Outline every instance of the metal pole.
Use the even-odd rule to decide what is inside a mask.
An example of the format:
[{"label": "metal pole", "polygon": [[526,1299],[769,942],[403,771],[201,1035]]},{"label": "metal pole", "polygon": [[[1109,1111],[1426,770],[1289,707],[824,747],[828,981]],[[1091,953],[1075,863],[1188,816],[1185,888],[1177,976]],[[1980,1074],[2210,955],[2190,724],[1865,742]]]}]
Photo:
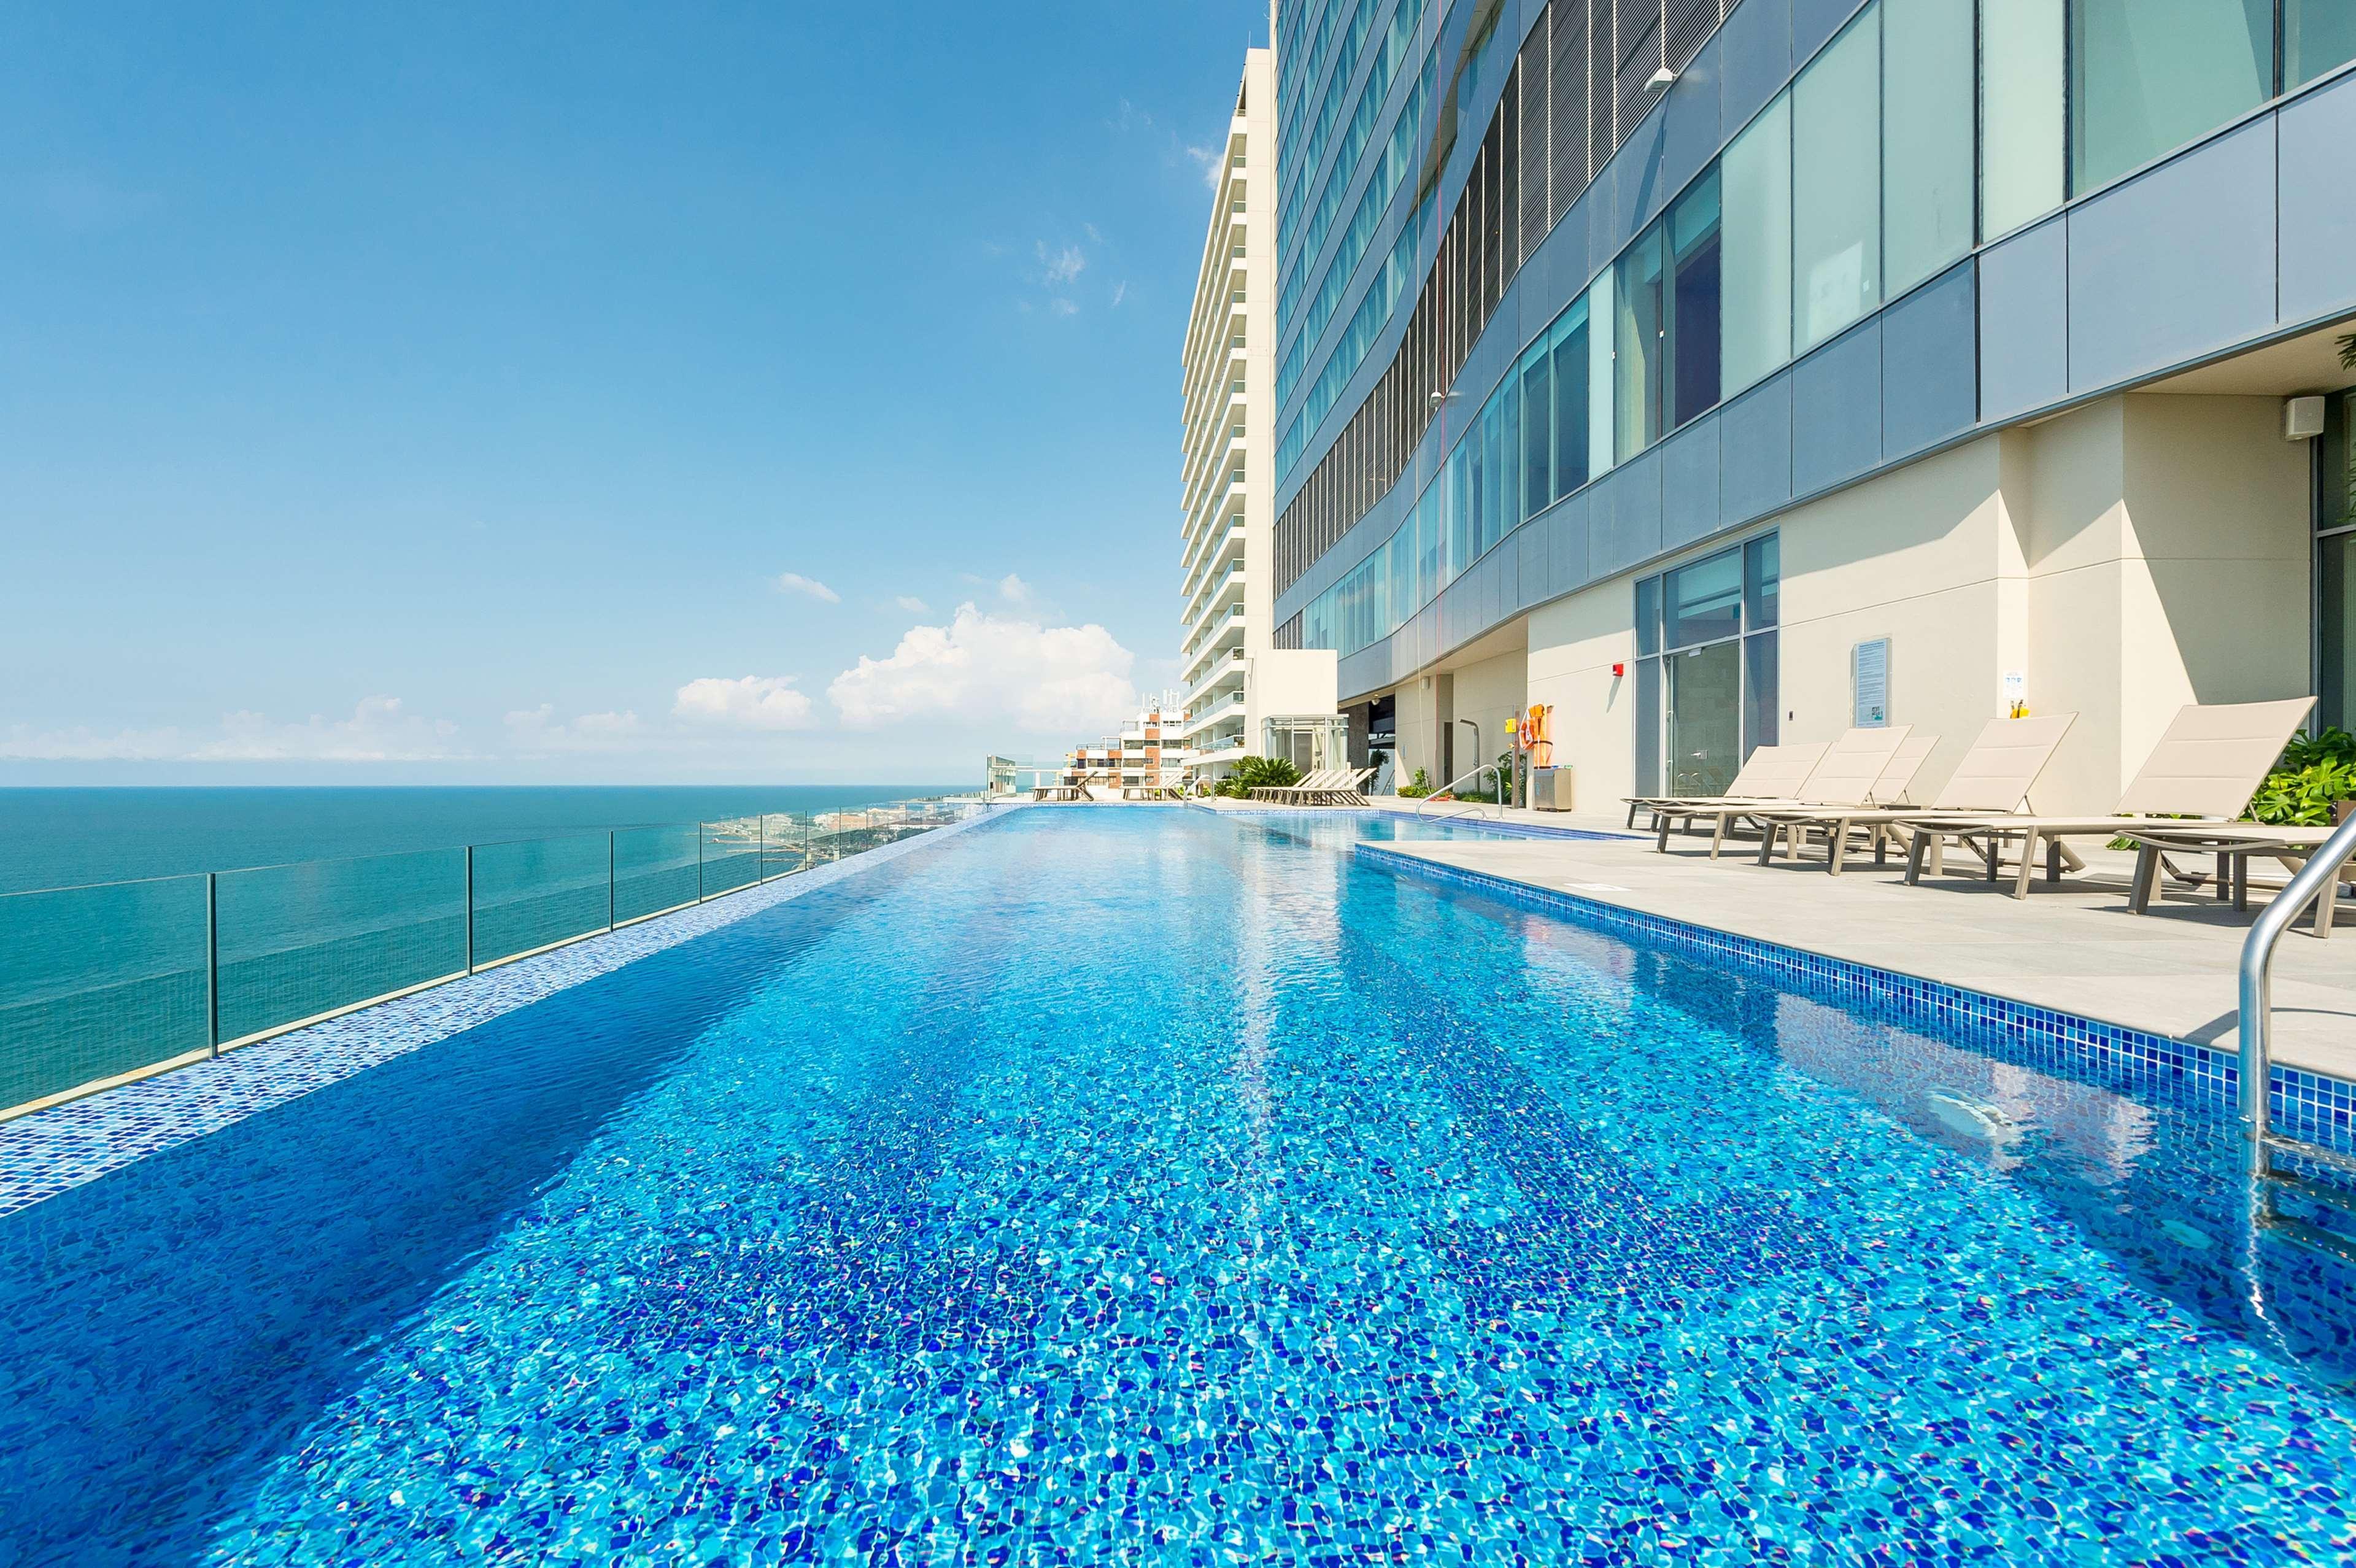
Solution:
[{"label": "metal pole", "polygon": [[698,834],[698,858],[697,863],[698,883],[698,903],[704,901],[703,882],[704,878],[703,865],[703,843],[704,837],[703,825],[700,821],[697,825]]},{"label": "metal pole", "polygon": [[207,999],[209,1047],[211,1057],[217,1059],[220,1055],[219,956],[217,896],[217,875],[209,872],[206,876]]},{"label": "metal pole", "polygon": [[756,817],[756,841],[758,846],[756,859],[756,882],[766,881],[766,812]]},{"label": "metal pole", "polygon": [[2239,1086],[2242,1115],[2249,1142],[2247,1170],[2256,1177],[2270,1174],[2270,969],[2275,943],[2306,905],[2317,897],[2336,897],[2339,870],[2356,852],[2356,815],[2351,815],[2314,852],[2285,888],[2259,912],[2241,951],[2238,980]]},{"label": "metal pole", "polygon": [[614,929],[616,903],[616,831],[608,829],[608,916],[607,928],[609,932]]},{"label": "metal pole", "polygon": [[475,945],[475,846],[467,845],[465,852],[466,938],[466,972],[470,975],[475,972],[474,949]]}]

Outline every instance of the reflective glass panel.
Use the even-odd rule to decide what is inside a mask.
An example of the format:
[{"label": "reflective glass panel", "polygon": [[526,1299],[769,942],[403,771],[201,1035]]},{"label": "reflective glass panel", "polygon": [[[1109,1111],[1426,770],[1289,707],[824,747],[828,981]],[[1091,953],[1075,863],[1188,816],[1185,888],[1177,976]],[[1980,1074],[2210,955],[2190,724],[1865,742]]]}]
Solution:
[{"label": "reflective glass panel", "polygon": [[2284,0],[2284,59],[2286,88],[2296,87],[2356,58],[2356,5],[2348,0]]},{"label": "reflective glass panel", "polygon": [[1672,649],[1737,635],[1741,629],[1743,551],[1727,550],[1664,575],[1664,646]]},{"label": "reflective glass panel", "polygon": [[1520,373],[1523,416],[1523,515],[1526,516],[1545,506],[1553,495],[1552,446],[1555,434],[1551,379],[1551,360],[1548,342],[1542,338],[1523,359]]},{"label": "reflective glass panel", "polygon": [[1745,606],[1746,629],[1754,631],[1775,625],[1779,618],[1780,535],[1770,533],[1748,542],[1745,546]]},{"label": "reflective glass panel", "polygon": [[1880,303],[1879,13],[1869,7],[1797,78],[1794,90],[1793,132],[1795,351],[1804,352],[1858,320]]},{"label": "reflective glass panel", "polygon": [[2319,614],[2319,724],[2356,728],[2356,532],[2326,535],[2318,541]]},{"label": "reflective glass panel", "polygon": [[1588,310],[1583,298],[1558,321],[1552,338],[1556,467],[1552,496],[1558,499],[1584,484],[1589,478]]},{"label": "reflective glass panel", "polygon": [[2253,109],[2270,96],[2273,75],[2273,0],[2076,0],[2072,12],[2071,108],[2073,192],[2090,191]]},{"label": "reflective glass panel", "polygon": [[1660,650],[1660,577],[1650,577],[1638,580],[1635,591],[1635,630],[1636,650],[1640,656],[1655,654]]},{"label": "reflective glass panel", "polygon": [[2064,199],[2065,119],[2065,38],[2063,0],[1981,0],[1982,236],[1994,239],[2060,206]]},{"label": "reflective glass panel", "polygon": [[1972,242],[1974,156],[1974,25],[1971,8],[1954,0],[1881,0],[1884,59],[1883,191],[1885,291],[1893,297],[1968,252]]},{"label": "reflective glass panel", "polygon": [[1791,342],[1791,100],[1783,94],[1729,145],[1721,160],[1722,215],[1721,370],[1724,391],[1732,393],[1751,384],[1789,360]]},{"label": "reflective glass panel", "polygon": [[1614,373],[1615,460],[1626,460],[1658,438],[1665,351],[1665,319],[1664,227],[1658,223],[1641,236],[1615,263]]},{"label": "reflective glass panel", "polygon": [[1760,746],[1776,744],[1779,732],[1778,640],[1775,631],[1746,637],[1743,643],[1744,654],[1744,755]]},{"label": "reflective glass panel", "polygon": [[1668,425],[1675,429],[1719,402],[1720,372],[1720,221],[1719,177],[1713,170],[1680,200],[1668,225],[1674,274],[1670,338],[1672,349]]},{"label": "reflective glass panel", "polygon": [[1634,781],[1636,793],[1641,796],[1660,794],[1661,723],[1661,660],[1645,657],[1635,663],[1634,727]]},{"label": "reflective glass panel", "polygon": [[1740,768],[1740,646],[1730,641],[1666,657],[1668,730],[1669,791],[1675,794],[1705,796],[1721,794]]}]

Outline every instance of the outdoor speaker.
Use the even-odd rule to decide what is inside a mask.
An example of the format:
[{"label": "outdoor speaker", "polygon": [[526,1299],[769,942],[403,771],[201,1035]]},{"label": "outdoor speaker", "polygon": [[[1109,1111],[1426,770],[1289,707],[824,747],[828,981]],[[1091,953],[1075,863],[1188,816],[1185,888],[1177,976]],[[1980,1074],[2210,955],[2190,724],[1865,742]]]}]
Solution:
[{"label": "outdoor speaker", "polygon": [[2325,432],[2326,399],[2319,395],[2288,397],[2284,403],[2284,434],[2286,440],[2297,441],[2319,437]]}]

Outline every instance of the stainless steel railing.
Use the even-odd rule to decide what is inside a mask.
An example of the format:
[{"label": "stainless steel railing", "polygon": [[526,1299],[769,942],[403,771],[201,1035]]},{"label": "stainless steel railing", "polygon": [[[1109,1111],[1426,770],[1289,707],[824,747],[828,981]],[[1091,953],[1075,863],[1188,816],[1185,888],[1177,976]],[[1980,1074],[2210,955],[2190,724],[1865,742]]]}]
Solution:
[{"label": "stainless steel railing", "polygon": [[2272,1062],[2270,969],[2276,944],[2302,911],[2318,899],[2335,897],[2340,870],[2356,854],[2356,815],[2351,815],[2308,860],[2285,888],[2259,912],[2244,944],[2239,962],[2238,999],[2240,1104],[2249,1140],[2248,1169],[2253,1177],[2272,1177],[2274,1153],[2293,1153],[2332,1165],[2349,1165],[2346,1155],[2274,1133],[2271,1124],[2270,1082]]},{"label": "stainless steel railing", "polygon": [[1463,804],[1467,810],[1449,813],[1442,821],[1463,815],[1477,815],[1484,802],[1440,801],[1439,796],[1451,793],[1461,785],[1470,781],[1477,788],[1479,778],[1484,772],[1490,774],[1496,785],[1498,820],[1503,821],[1505,813],[1504,779],[1501,766],[1494,761],[1479,764],[1468,773],[1444,785],[1419,803],[1413,814],[1420,818],[1430,804]]}]

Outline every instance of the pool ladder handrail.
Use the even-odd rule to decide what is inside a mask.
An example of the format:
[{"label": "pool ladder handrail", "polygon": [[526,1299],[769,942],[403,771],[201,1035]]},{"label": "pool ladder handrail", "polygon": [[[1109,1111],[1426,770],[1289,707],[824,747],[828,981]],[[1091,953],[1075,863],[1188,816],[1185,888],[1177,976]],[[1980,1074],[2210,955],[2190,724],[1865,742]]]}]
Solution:
[{"label": "pool ladder handrail", "polygon": [[[1501,766],[1494,761],[1479,764],[1468,773],[1446,784],[1418,803],[1413,815],[1421,818],[1426,808],[1441,795],[1452,793],[1458,786],[1471,780],[1476,788],[1480,775],[1485,771],[1494,776],[1497,785],[1497,820],[1504,821],[1506,809],[1504,800],[1505,790]],[[1485,802],[1451,802],[1447,803],[1465,805],[1465,811],[1452,812],[1440,820],[1445,822],[1463,815],[1478,815]]]},{"label": "pool ladder handrail", "polygon": [[2356,1190],[2346,1192],[2274,1168],[2276,1155],[2291,1155],[2356,1183],[2356,1157],[2311,1142],[2274,1132],[2270,1096],[2272,1058],[2270,969],[2276,945],[2299,914],[2318,897],[2336,897],[2340,871],[2356,854],[2356,814],[2351,814],[2309,857],[2283,890],[2260,910],[2242,948],[2238,975],[2239,1096],[2247,1143],[2246,1170],[2258,1192],[2257,1220],[2261,1227],[2288,1230],[2296,1238],[2356,1262],[2356,1242],[2272,1212],[2274,1190],[2280,1187],[2356,1213]]}]

